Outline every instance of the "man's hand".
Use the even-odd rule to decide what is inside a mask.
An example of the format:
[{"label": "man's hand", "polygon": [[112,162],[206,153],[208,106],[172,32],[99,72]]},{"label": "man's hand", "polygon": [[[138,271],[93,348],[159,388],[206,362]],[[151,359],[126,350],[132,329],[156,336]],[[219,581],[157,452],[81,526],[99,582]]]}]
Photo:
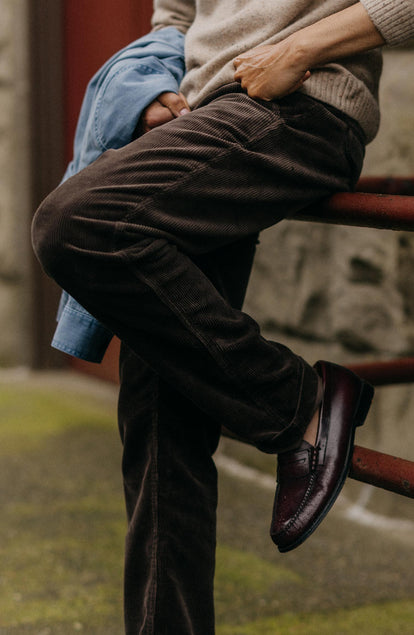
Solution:
[{"label": "man's hand", "polygon": [[240,82],[243,89],[253,98],[260,98],[267,101],[290,94],[298,89],[310,76],[310,70],[304,66],[301,58],[292,54],[285,42],[273,45],[264,45],[248,51],[235,59],[234,64],[236,71],[234,75],[235,80]]},{"label": "man's hand", "polygon": [[311,71],[319,66],[384,45],[385,41],[374,25],[361,1],[348,7],[292,34],[284,40],[274,45],[264,45],[248,51],[237,57],[233,62],[236,69],[234,77],[251,97],[269,100],[282,97],[295,91],[311,76]]},{"label": "man's hand", "polygon": [[176,118],[191,111],[184,96],[181,93],[165,92],[159,95],[157,99],[150,103],[144,110],[141,116],[138,126],[138,133],[143,134]]}]

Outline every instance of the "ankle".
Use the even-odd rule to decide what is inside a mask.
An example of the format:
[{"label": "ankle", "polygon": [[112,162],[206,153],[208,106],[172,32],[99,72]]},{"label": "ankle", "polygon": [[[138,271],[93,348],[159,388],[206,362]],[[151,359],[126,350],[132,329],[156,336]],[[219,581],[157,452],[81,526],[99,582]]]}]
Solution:
[{"label": "ankle", "polygon": [[315,445],[319,426],[319,422],[320,408],[323,396],[323,383],[321,378],[317,378],[319,379],[318,384],[317,394],[315,404],[315,409],[311,419],[305,431],[303,439],[312,445]]}]

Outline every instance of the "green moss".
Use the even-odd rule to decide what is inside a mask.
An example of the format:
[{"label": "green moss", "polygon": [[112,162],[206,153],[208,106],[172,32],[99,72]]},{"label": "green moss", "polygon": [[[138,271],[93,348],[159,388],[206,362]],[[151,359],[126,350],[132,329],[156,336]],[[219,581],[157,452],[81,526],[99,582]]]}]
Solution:
[{"label": "green moss", "polygon": [[325,613],[317,613],[298,615],[283,614],[275,618],[257,621],[241,626],[230,624],[218,626],[216,635],[353,635],[358,632],[367,635],[412,635],[414,620],[414,601],[401,601],[396,602],[373,605]]},{"label": "green moss", "polygon": [[297,583],[301,581],[300,577],[289,569],[277,566],[266,561],[252,553],[236,549],[226,545],[218,545],[217,550],[216,581],[216,585],[219,589],[228,586],[231,591],[238,592],[242,592],[248,590],[256,592],[262,592],[271,586],[289,583]]},{"label": "green moss", "polygon": [[44,530],[30,531],[30,521],[26,530],[2,542],[0,553],[3,571],[1,578],[0,609],[0,623],[7,627],[25,624],[46,624],[50,626],[56,621],[93,623],[106,615],[121,617],[122,589],[122,544],[125,527],[120,515],[118,521],[106,515],[84,517],[84,510],[78,515],[66,516],[62,508],[60,521],[66,531],[57,530],[49,513],[44,514]]},{"label": "green moss", "polygon": [[89,632],[104,633],[122,633],[122,576],[124,535],[126,527],[120,475],[120,444],[117,436],[115,407],[108,409],[92,399],[63,392],[36,389],[20,384],[0,386],[0,488],[2,495],[2,519],[0,527],[0,632],[7,627],[7,633],[33,632],[72,633],[87,626]]},{"label": "green moss", "polygon": [[0,386],[0,456],[23,450],[35,449],[43,439],[52,435],[56,435],[69,428],[85,425],[89,427],[113,427],[116,419],[115,408],[108,410],[98,406],[89,399],[62,392],[29,388],[25,384]]},{"label": "green moss", "polygon": [[241,550],[227,545],[219,544],[217,548],[215,586],[215,605],[217,620],[232,620],[237,624],[253,620],[259,615],[273,615],[277,610],[277,603],[281,590],[291,589],[293,591],[300,587],[301,577],[288,569],[267,561],[255,554],[247,550]]}]

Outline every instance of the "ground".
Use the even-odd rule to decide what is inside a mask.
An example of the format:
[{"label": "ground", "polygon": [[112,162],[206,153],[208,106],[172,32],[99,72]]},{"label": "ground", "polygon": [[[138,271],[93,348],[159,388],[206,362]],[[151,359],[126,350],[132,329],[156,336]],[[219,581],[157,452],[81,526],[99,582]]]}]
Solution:
[{"label": "ground", "polygon": [[[122,558],[125,524],[120,473],[120,445],[116,428],[116,389],[105,384],[65,373],[41,374],[23,372],[0,375],[0,493],[2,509],[0,528],[0,635],[56,635],[80,632],[96,635],[122,635]],[[412,634],[414,619],[414,573],[412,565],[413,521],[382,516],[380,508],[365,516],[362,502],[366,486],[357,495],[354,483],[349,483],[333,510],[311,539],[292,553],[280,555],[268,535],[274,488],[274,460],[232,441],[224,440],[217,455],[220,484],[216,589],[217,635],[276,635],[348,634],[360,631],[367,635]],[[401,517],[407,501],[401,499]]]}]

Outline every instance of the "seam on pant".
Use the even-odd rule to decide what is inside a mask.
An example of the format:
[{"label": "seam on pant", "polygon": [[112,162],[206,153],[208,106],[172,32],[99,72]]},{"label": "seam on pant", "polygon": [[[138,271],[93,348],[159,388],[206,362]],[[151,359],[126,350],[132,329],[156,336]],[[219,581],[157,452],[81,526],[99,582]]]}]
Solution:
[{"label": "seam on pant", "polygon": [[[151,483],[152,487],[151,496],[151,510],[152,516],[153,538],[151,554],[151,589],[149,595],[149,604],[147,612],[147,623],[144,631],[145,635],[156,635],[155,630],[155,619],[158,589],[158,581],[159,569],[158,565],[159,547],[159,516],[158,512],[159,504],[159,486],[158,463],[159,459],[158,455],[159,451],[158,436],[158,408],[154,406],[153,410],[151,431],[152,433],[152,448]],[[153,380],[156,385],[154,388],[159,395],[159,381],[158,377]]]}]

